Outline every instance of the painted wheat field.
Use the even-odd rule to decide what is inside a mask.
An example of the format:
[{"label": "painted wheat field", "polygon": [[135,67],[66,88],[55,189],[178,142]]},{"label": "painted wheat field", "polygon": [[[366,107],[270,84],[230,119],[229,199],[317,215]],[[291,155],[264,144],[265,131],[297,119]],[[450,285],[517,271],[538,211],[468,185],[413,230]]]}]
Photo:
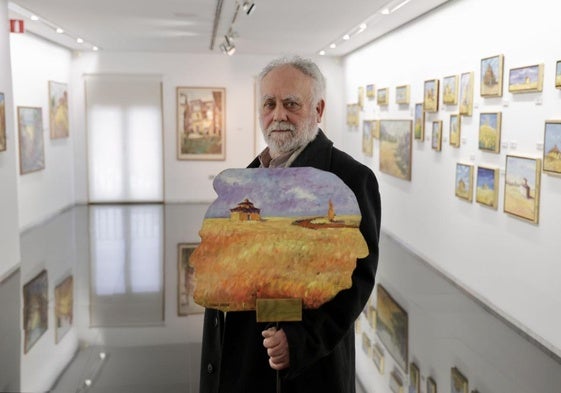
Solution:
[{"label": "painted wheat field", "polygon": [[[340,291],[351,286],[351,275],[359,257],[365,257],[369,251],[358,228],[361,216],[337,216],[337,223],[344,223],[345,227],[307,228],[293,223],[303,217],[268,217],[262,220],[241,222],[223,218],[205,218],[200,235],[204,240],[194,252],[190,261],[195,269],[195,283],[194,300],[201,305],[226,311],[254,310],[256,298],[302,298],[304,308],[316,308],[333,297]],[[326,219],[318,218],[322,223]]]}]

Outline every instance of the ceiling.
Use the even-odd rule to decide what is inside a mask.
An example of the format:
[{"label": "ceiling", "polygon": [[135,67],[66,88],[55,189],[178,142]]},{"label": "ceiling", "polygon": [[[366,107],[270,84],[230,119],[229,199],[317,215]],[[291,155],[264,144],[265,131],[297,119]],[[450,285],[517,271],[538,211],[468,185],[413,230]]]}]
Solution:
[{"label": "ceiling", "polygon": [[[238,53],[256,55],[290,53],[312,56],[325,49],[326,55],[343,56],[388,32],[429,11],[447,0],[255,0],[254,12],[247,16],[242,7],[243,0],[16,0],[9,3],[9,18],[24,19],[26,30],[74,50],[92,50],[92,46],[96,46],[102,51],[134,51],[190,53],[221,53],[220,46],[231,27],[235,33],[234,42]],[[388,15],[383,15],[380,11],[386,7],[397,10]],[[39,21],[29,20],[30,12],[39,17]],[[63,35],[54,32],[55,26],[64,29]],[[361,23],[367,23],[364,31],[357,33]],[[341,39],[344,34],[352,36],[347,40]],[[83,39],[85,43],[76,43],[78,37]],[[328,48],[331,43],[337,44],[335,49]]]}]

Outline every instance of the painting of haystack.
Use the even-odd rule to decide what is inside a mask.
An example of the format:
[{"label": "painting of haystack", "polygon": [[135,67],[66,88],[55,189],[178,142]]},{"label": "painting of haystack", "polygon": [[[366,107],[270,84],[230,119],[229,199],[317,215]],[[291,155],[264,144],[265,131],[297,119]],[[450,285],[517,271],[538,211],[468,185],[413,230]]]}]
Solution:
[{"label": "painting of haystack", "polygon": [[380,120],[380,171],[402,179],[411,180],[411,159],[412,137],[412,120]]},{"label": "painting of haystack", "polygon": [[538,223],[540,183],[541,169],[541,160],[537,159],[507,155],[506,160],[505,187],[504,210],[505,212],[530,221],[534,223]]},{"label": "painting of haystack", "polygon": [[201,243],[194,251],[189,261],[195,270],[194,301],[201,305],[226,311],[252,310],[256,308],[256,299],[270,299],[293,298],[302,299],[303,308],[316,308],[332,298],[340,291],[351,286],[351,275],[359,258],[366,257],[368,250],[359,228],[361,217],[357,201],[351,190],[336,176],[328,172],[306,167],[302,168],[262,169],[229,169],[215,177],[214,186],[219,198],[208,208],[200,231]]}]

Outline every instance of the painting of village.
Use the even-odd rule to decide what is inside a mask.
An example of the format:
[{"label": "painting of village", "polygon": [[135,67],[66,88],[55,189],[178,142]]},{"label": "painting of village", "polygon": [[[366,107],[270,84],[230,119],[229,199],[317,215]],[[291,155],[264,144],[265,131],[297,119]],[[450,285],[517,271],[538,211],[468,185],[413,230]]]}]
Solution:
[{"label": "painting of village", "polygon": [[541,167],[541,160],[532,158],[507,155],[506,160],[504,212],[508,213],[537,224],[539,217],[539,202]]},{"label": "painting of village", "polygon": [[177,143],[179,160],[225,160],[225,88],[177,87]]},{"label": "painting of village", "polygon": [[293,298],[302,299],[303,308],[316,308],[332,298],[340,291],[351,286],[351,275],[359,259],[368,255],[367,245],[359,229],[361,214],[354,193],[334,174],[309,167],[298,168],[254,169],[228,169],[217,176],[213,184],[218,197],[207,210],[200,232],[201,242],[188,260],[194,268],[194,301],[200,305],[225,311],[254,310],[258,299],[272,299]]},{"label": "painting of village", "polygon": [[380,171],[405,180],[411,180],[411,160],[412,138],[412,120],[380,120]]},{"label": "painting of village", "polygon": [[543,171],[556,174],[561,174],[561,121],[549,121],[545,123],[543,163]]}]

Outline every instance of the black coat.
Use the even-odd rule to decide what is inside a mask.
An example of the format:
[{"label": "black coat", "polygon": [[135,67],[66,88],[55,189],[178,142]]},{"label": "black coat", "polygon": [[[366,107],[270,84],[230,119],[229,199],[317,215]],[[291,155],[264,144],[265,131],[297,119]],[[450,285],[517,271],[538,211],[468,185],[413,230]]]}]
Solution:
[{"label": "black coat", "polygon": [[[303,310],[302,322],[280,323],[288,338],[290,356],[290,367],[280,372],[282,393],[310,393],[314,392],[329,393],[355,393],[355,363],[354,322],[365,306],[373,289],[378,259],[378,244],[381,214],[380,198],[377,180],[371,170],[335,147],[320,129],[317,137],[303,150],[293,163],[293,167],[309,166],[336,174],[356,195],[362,217],[360,229],[368,245],[370,255],[358,261],[352,276],[352,287],[340,292],[331,300],[315,310]],[[255,312],[230,312],[226,315],[218,310],[206,309],[204,321],[200,388],[200,393],[276,393],[276,371],[270,369],[261,331],[267,328],[267,324],[256,322]],[[260,161],[256,158],[248,167],[258,167]]]}]

